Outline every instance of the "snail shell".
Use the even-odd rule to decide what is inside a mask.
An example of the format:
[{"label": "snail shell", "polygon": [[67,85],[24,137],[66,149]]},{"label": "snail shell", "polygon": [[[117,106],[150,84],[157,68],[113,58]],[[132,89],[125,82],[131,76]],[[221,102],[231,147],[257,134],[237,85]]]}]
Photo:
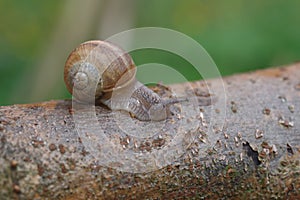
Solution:
[{"label": "snail shell", "polygon": [[170,99],[166,101],[162,99],[158,95],[135,79],[136,71],[136,67],[130,55],[119,47],[108,42],[100,41],[89,41],[79,45],[78,47],[71,52],[66,62],[64,70],[64,80],[68,90],[78,101],[90,103],[97,102],[99,101],[113,110],[125,110],[131,113],[132,115],[141,120],[152,120],[157,121],[167,119],[166,106],[169,104],[179,102],[175,99]]},{"label": "snail shell", "polygon": [[69,92],[78,100],[84,102],[92,102],[102,96],[104,92],[109,92],[123,87],[135,80],[136,68],[130,56],[120,48],[108,42],[100,41],[89,41],[79,45],[76,49],[73,50],[66,61],[64,72],[64,81]]}]

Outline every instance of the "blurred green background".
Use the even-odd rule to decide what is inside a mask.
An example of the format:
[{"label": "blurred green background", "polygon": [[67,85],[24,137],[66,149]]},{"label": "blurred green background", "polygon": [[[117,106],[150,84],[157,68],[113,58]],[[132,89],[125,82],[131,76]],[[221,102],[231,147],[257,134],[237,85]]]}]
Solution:
[{"label": "blurred green background", "polygon": [[[211,56],[217,65],[222,75],[229,75],[235,73],[291,63],[300,59],[300,0],[263,0],[230,0],[223,1],[211,0],[112,0],[54,0],[50,1],[30,0],[25,1],[13,0],[0,0],[0,105],[35,102],[53,99],[61,99],[70,97],[65,88],[63,80],[63,66],[69,52],[81,42],[92,39],[104,39],[115,33],[137,27],[152,26],[170,28],[186,34],[199,42]],[[166,52],[151,50],[134,51],[132,54],[137,65],[150,62],[157,62],[172,66],[189,65],[184,60]],[[192,72],[187,72],[186,76],[190,81],[200,78]]]}]

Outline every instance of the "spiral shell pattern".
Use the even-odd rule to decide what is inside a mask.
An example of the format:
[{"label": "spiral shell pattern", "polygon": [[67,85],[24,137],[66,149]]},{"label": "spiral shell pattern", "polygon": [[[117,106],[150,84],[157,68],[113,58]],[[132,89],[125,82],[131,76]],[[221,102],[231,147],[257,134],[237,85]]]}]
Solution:
[{"label": "spiral shell pattern", "polygon": [[97,40],[93,41],[89,41],[81,44],[71,52],[66,62],[64,70],[64,80],[68,90],[78,101],[89,102],[93,101],[97,98],[101,97],[104,93],[113,91],[126,86],[128,84],[135,79],[136,69],[134,63],[129,54],[117,46],[108,42]]}]

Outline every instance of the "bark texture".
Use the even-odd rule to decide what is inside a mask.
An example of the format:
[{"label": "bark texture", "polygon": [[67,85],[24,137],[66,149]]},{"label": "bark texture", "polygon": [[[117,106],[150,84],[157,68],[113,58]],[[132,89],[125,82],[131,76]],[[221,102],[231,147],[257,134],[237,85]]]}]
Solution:
[{"label": "bark texture", "polygon": [[223,82],[218,79],[173,85],[169,87],[159,86],[152,88],[165,98],[171,95],[170,90],[176,91],[179,96],[190,99],[170,107],[171,116],[168,120],[161,122],[141,122],[132,118],[126,113],[117,111],[113,112],[104,107],[99,106],[95,107],[77,104],[69,100],[58,100],[34,104],[5,106],[0,108],[0,199],[180,199],[184,198],[197,199],[203,198],[262,199],[300,199],[300,62],[289,66],[258,71],[224,78]]}]

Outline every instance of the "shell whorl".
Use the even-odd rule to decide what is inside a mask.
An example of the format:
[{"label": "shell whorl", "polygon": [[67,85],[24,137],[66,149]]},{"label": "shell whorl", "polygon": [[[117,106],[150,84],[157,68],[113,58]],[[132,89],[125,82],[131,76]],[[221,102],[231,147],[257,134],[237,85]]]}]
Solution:
[{"label": "shell whorl", "polygon": [[78,47],[71,52],[66,62],[64,72],[64,79],[68,90],[77,100],[85,102],[90,102],[103,95],[103,93],[112,91],[125,86],[134,80],[135,80],[136,68],[129,54],[117,46],[105,41],[89,41],[79,45]]}]

